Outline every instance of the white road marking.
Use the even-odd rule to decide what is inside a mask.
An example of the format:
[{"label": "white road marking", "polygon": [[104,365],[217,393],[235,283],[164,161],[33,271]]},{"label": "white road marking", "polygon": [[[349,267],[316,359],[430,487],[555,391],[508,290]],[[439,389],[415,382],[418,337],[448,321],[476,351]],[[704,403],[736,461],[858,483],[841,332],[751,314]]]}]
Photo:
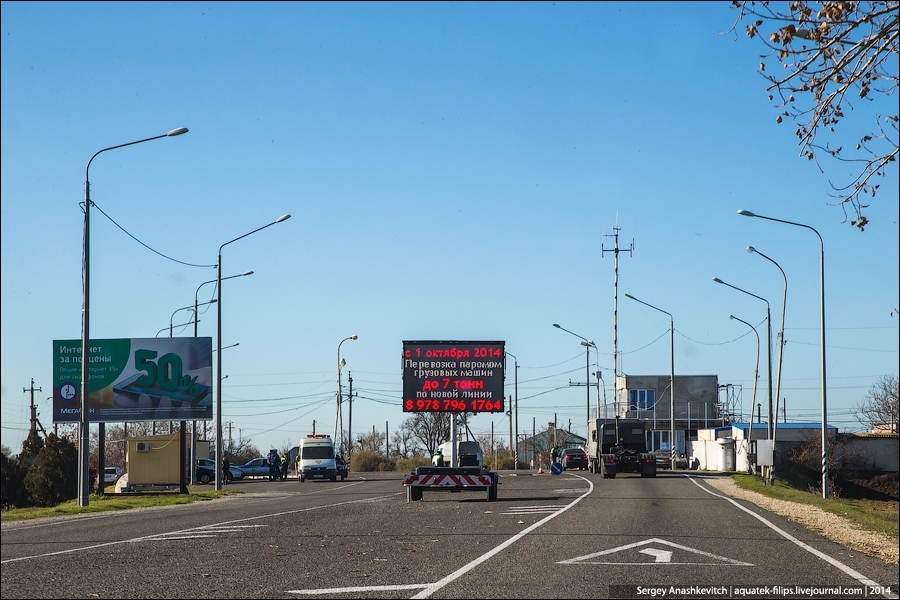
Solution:
[{"label": "white road marking", "polygon": [[655,563],[670,563],[672,556],[672,551],[660,550],[651,548],[647,548],[649,549],[640,550],[641,553],[647,554],[655,557]]},{"label": "white road marking", "polygon": [[338,594],[351,592],[356,593],[371,591],[409,589],[423,589],[420,593],[412,597],[413,599],[428,598],[447,585],[453,582],[546,523],[570,509],[592,492],[594,485],[589,480],[585,479],[589,486],[587,491],[567,505],[528,527],[486,553],[465,565],[437,582],[426,584],[413,584],[402,586],[380,586],[345,588],[337,588],[306,590],[289,590],[286,592],[301,595]]},{"label": "white road marking", "polygon": [[[763,517],[744,507],[731,498],[714,492],[699,484],[694,477],[686,475],[687,478],[701,489],[711,495],[728,501],[741,510],[752,516],[760,521],[771,529],[810,553],[827,562],[864,585],[867,585],[885,588],[879,584],[833,558],[795,538],[772,523]],[[897,594],[889,593],[885,593],[883,597],[892,598],[898,598]]]},{"label": "white road marking", "polygon": [[[597,564],[608,565],[641,564],[645,565],[652,564],[706,565],[718,565],[724,563],[736,566],[755,566],[751,564],[720,556],[657,538],[653,538],[643,541],[625,545],[610,549],[558,562],[557,564]],[[650,548],[639,552],[657,556],[655,563],[647,563],[604,562],[591,560],[598,557],[611,555],[616,553],[629,551],[635,548],[653,544],[666,546],[707,558],[712,558],[717,562],[685,562],[671,563],[671,551],[658,550]],[[659,560],[658,554],[665,553],[669,555],[669,559],[664,561]]]}]

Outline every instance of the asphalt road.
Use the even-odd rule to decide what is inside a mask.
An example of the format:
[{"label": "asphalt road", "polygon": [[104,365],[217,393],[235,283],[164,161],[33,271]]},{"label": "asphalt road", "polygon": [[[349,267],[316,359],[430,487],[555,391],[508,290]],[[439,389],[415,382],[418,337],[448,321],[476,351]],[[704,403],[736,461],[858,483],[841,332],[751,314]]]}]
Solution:
[{"label": "asphalt road", "polygon": [[[423,501],[407,503],[401,473],[352,474],[345,482],[241,481],[229,485],[245,493],[213,502],[2,524],[0,584],[3,598],[556,598],[765,597],[766,586],[772,597],[897,597],[897,566],[854,552],[747,502],[731,500],[702,482],[709,475],[662,472],[653,480],[625,474],[608,481],[582,470],[558,475],[503,471],[497,501],[486,503],[484,492],[425,492]],[[892,585],[889,594],[878,587]]]}]

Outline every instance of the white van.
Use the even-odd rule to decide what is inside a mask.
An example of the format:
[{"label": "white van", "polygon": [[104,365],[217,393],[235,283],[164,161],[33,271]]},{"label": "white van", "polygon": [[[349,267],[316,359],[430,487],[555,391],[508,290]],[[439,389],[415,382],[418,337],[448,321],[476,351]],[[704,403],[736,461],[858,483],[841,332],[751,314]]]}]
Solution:
[{"label": "white van", "polygon": [[[457,441],[457,462],[459,467],[471,467],[473,466],[482,467],[483,463],[483,455],[480,445],[477,441]],[[449,466],[451,462],[451,454],[452,444],[448,441],[439,446],[432,460],[432,466]]]},{"label": "white van", "polygon": [[300,443],[297,468],[299,481],[303,482],[308,479],[327,479],[331,481],[336,481],[337,475],[337,468],[335,460],[335,451],[333,439],[328,434],[308,434]]}]

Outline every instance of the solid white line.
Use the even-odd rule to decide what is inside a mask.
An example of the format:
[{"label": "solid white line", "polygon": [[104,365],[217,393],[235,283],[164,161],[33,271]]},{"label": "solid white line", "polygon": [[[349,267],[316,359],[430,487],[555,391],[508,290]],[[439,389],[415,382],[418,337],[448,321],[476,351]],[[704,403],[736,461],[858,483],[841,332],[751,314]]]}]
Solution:
[{"label": "solid white line", "polygon": [[[864,585],[879,586],[879,584],[848,566],[799,540],[783,530],[779,528],[765,518],[742,506],[730,497],[715,493],[701,485],[691,476],[685,475],[688,479],[702,490],[716,497],[724,499],[731,503],[738,508],[757,519],[773,530],[798,546],[832,565]],[[883,595],[888,598],[899,598],[896,594],[891,593]]]}]

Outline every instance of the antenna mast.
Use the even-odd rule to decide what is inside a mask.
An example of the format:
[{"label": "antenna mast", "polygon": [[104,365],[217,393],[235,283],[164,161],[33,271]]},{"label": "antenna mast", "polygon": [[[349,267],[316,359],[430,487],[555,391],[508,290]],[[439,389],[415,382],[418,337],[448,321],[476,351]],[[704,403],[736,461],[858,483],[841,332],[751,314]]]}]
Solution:
[{"label": "antenna mast", "polygon": [[610,250],[604,249],[601,243],[601,257],[607,252],[614,252],[614,294],[613,337],[614,353],[613,351],[614,397],[613,404],[615,408],[618,399],[617,388],[618,366],[617,331],[617,312],[618,290],[618,261],[620,252],[628,252],[630,256],[633,255],[634,242],[626,249],[619,249],[619,232],[621,229],[617,224],[613,229],[614,233],[610,236],[605,234],[605,237],[614,237],[614,248]]}]

